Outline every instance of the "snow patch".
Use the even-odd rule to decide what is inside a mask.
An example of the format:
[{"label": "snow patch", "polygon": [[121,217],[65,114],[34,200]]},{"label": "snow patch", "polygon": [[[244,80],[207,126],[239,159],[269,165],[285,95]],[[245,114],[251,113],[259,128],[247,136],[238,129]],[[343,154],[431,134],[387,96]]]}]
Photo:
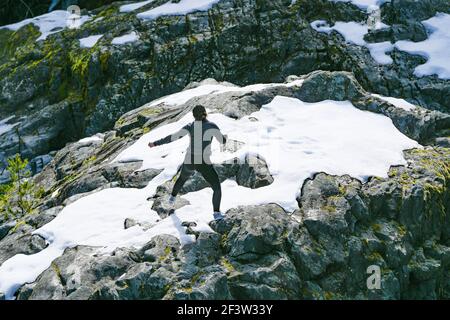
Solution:
[{"label": "snow patch", "polygon": [[[391,64],[393,61],[391,57],[386,54],[394,49],[394,45],[389,42],[373,43],[368,43],[364,40],[364,36],[368,33],[368,27],[367,25],[351,21],[352,22],[336,22],[334,26],[330,27],[326,21],[322,20],[318,20],[311,23],[311,27],[316,31],[329,34],[334,30],[341,34],[343,36],[347,43],[354,44],[360,46],[364,46],[368,48],[373,59],[379,64]],[[378,23],[376,28],[379,29],[390,27],[383,23]]]},{"label": "snow patch", "polygon": [[396,107],[399,108],[403,109],[407,111],[411,111],[417,108],[416,106],[403,99],[396,98],[392,97],[388,97],[377,94],[372,94],[372,96],[376,97],[390,103]]},{"label": "snow patch", "polygon": [[115,45],[122,45],[134,42],[140,39],[137,33],[133,31],[133,32],[124,35],[119,37],[117,37],[112,40],[112,44]]},{"label": "snow patch", "polygon": [[[28,24],[32,23],[40,29],[41,35],[36,41],[44,40],[50,35],[59,32],[63,30],[67,27],[67,23],[70,13],[66,11],[62,10],[56,10],[45,14],[32,18],[27,19],[14,24],[12,24],[0,27],[0,29],[7,29],[15,31]],[[80,26],[91,18],[87,16],[81,16]]]},{"label": "snow patch", "polygon": [[79,39],[81,49],[82,48],[92,48],[103,36],[104,35],[93,35],[91,36],[87,36],[89,37]]},{"label": "snow patch", "polygon": [[[222,184],[223,196],[222,207],[224,211],[242,205],[257,205],[275,202],[291,212],[297,208],[296,198],[305,179],[318,172],[340,175],[348,174],[363,181],[372,176],[387,177],[389,166],[406,164],[402,150],[420,147],[418,143],[408,138],[397,130],[390,119],[385,116],[357,109],[349,102],[324,101],[316,103],[306,103],[297,99],[277,96],[273,101],[249,116],[235,120],[220,114],[209,114],[210,120],[216,123],[229,138],[244,142],[246,146],[234,153],[219,153],[220,145],[214,140],[212,161],[216,163],[237,157],[243,160],[247,154],[258,154],[266,160],[274,181],[271,185],[257,189],[251,189],[240,186],[233,180],[227,180]],[[193,237],[185,234],[185,229],[180,225],[184,220],[197,222],[197,230],[212,232],[208,224],[213,218],[211,200],[212,190],[208,188],[181,196],[191,204],[175,211],[173,215],[161,220],[157,213],[150,209],[152,204],[145,199],[154,195],[158,186],[174,177],[184,158],[189,138],[185,137],[171,144],[149,149],[148,143],[174,132],[193,120],[192,115],[188,114],[176,122],[159,127],[144,135],[128,148],[118,155],[112,162],[123,162],[133,158],[143,161],[141,170],[151,168],[164,170],[150,182],[145,189],[110,188],[84,197],[65,207],[54,220],[34,232],[49,241],[49,246],[38,254],[30,255],[16,255],[0,266],[0,290],[10,299],[21,284],[34,281],[65,248],[81,245],[96,246],[103,252],[110,252],[117,247],[140,247],[157,234],[170,234],[178,237],[183,245],[194,241]],[[123,224],[126,217],[153,224],[147,231],[137,226],[125,230]],[[176,94],[165,98],[176,103],[187,98]],[[213,89],[205,85],[194,89],[198,95]],[[192,97],[194,91],[187,90],[184,95]],[[238,87],[226,87],[227,90],[243,90]]]},{"label": "snow patch", "polygon": [[426,63],[416,67],[414,74],[418,77],[433,75],[437,75],[440,79],[450,79],[450,55],[449,51],[450,45],[450,14],[439,13],[435,16],[422,22],[429,31],[431,33],[427,39],[421,42],[403,41],[397,41],[395,47],[400,50],[413,54],[420,55],[428,59]]},{"label": "snow patch", "polygon": [[77,144],[85,145],[89,145],[96,142],[100,142],[104,140],[104,134],[100,134],[100,133],[93,136],[84,138],[78,141]]},{"label": "snow patch", "polygon": [[170,15],[185,15],[197,11],[204,11],[209,10],[212,6],[221,0],[198,0],[194,1],[190,0],[182,0],[177,3],[173,3],[170,1],[160,6],[144,12],[137,14],[138,18],[151,20],[157,18],[161,16]]},{"label": "snow patch", "polygon": [[207,85],[202,85],[198,87],[191,89],[185,90],[154,101],[148,106],[154,106],[163,103],[174,106],[178,106],[187,102],[191,99],[195,97],[211,94],[218,94],[228,92],[253,92],[276,86],[284,86],[288,87],[301,86],[303,82],[302,78],[288,83],[277,83],[259,84],[249,85],[244,87],[234,86],[226,86],[221,84]]}]

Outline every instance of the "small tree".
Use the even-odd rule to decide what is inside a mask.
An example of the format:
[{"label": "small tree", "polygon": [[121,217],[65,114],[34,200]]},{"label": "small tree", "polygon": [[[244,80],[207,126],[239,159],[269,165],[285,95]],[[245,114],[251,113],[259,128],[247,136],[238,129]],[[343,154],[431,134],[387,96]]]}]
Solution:
[{"label": "small tree", "polygon": [[7,169],[10,174],[10,183],[0,187],[0,210],[4,215],[6,219],[13,216],[13,218],[22,217],[28,214],[32,214],[38,205],[43,193],[42,189],[38,189],[30,179],[31,173],[27,168],[28,160],[22,160],[19,154],[16,154],[16,156],[8,160],[8,165]]}]

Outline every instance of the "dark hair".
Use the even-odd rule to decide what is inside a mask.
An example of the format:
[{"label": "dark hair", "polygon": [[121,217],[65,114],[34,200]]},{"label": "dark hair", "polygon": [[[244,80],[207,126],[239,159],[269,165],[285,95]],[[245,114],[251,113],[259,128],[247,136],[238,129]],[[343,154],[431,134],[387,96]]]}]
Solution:
[{"label": "dark hair", "polygon": [[193,117],[194,115],[195,120],[200,121],[206,118],[207,114],[206,110],[202,105],[199,105],[195,106],[192,112],[193,112]]}]

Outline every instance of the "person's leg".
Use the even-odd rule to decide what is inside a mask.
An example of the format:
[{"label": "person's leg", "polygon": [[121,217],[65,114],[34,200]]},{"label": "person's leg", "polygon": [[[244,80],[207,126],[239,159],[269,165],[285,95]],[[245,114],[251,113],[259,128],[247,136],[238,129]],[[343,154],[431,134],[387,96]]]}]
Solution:
[{"label": "person's leg", "polygon": [[174,185],[171,195],[175,198],[185,183],[192,174],[193,173],[193,169],[191,165],[187,164],[183,164],[181,168],[181,171],[179,176]]},{"label": "person's leg", "polygon": [[220,212],[220,206],[222,194],[221,191],[221,186],[219,178],[217,173],[213,166],[209,164],[203,164],[199,165],[196,165],[196,170],[201,173],[204,178],[211,186],[213,190],[213,204],[214,212]]}]

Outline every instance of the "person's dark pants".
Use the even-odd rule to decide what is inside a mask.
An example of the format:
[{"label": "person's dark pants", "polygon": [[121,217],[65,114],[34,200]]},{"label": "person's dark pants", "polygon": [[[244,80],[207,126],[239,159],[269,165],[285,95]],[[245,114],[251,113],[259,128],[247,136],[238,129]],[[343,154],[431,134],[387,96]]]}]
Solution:
[{"label": "person's dark pants", "polygon": [[208,183],[209,183],[213,190],[213,205],[215,213],[220,211],[221,195],[221,186],[219,178],[217,173],[212,164],[191,164],[183,163],[179,177],[175,183],[172,192],[172,196],[176,196],[180,191],[183,186],[188,179],[194,172],[194,171],[198,171]]}]

